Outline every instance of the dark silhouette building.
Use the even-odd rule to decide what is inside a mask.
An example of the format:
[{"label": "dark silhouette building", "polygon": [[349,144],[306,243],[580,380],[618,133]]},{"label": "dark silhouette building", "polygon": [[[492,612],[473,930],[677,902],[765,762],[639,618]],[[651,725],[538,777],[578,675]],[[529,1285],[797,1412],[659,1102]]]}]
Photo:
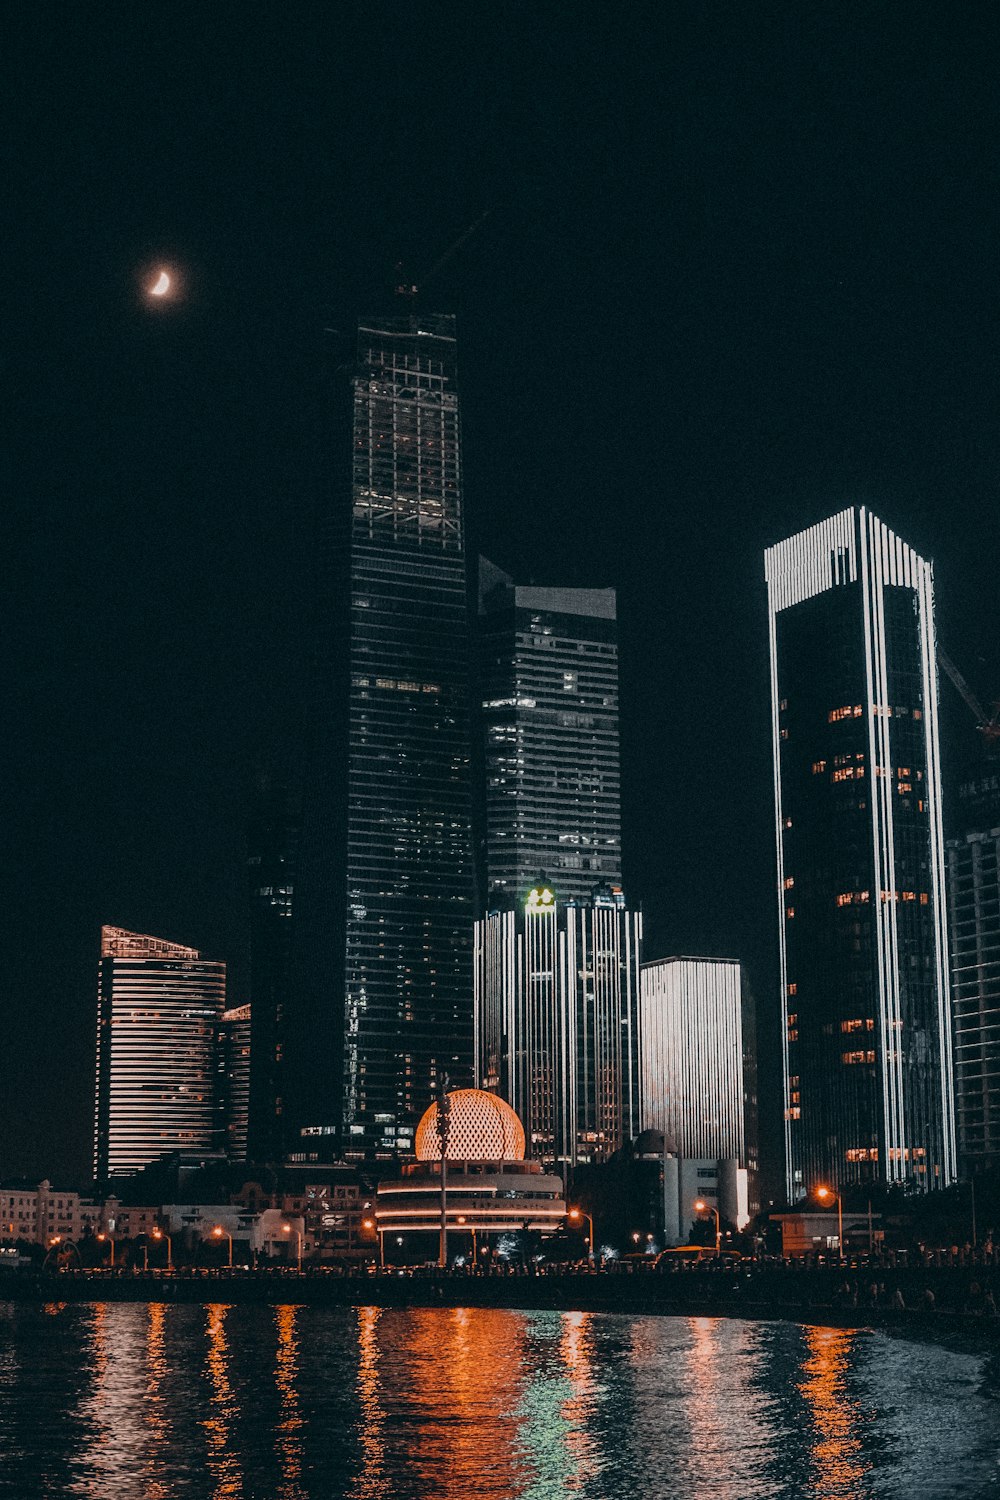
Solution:
[{"label": "dark silhouette building", "polygon": [[954,1110],[946,938],[932,567],[864,508],[849,509],[767,550],[765,563],[769,600],[776,823],[783,995],[786,1157],[789,1196],[796,1199],[823,1183],[837,1187],[871,1180],[926,1188],[948,1184],[955,1176]]},{"label": "dark silhouette building", "polygon": [[947,843],[949,924],[954,1040],[956,1110],[960,1167],[965,1174],[1000,1168],[1000,757],[994,751],[959,788],[958,820],[963,832]]},{"label": "dark silhouette building", "polygon": [[472,1081],[472,931],[474,883],[471,819],[469,611],[463,527],[455,323],[451,316],[410,313],[361,321],[352,394],[349,484],[334,487],[317,625],[318,657],[304,792],[300,880],[297,884],[293,976],[285,1022],[281,1110],[285,1151],[292,1159],[329,1158],[332,1145],[351,1155],[409,1151],[415,1126],[444,1073],[457,1085]]},{"label": "dark silhouette building", "polygon": [[256,1162],[275,1162],[281,1159],[284,1085],[283,1072],[291,977],[294,894],[300,834],[300,817],[297,797],[283,781],[262,773],[255,785],[248,835],[249,960],[250,1024],[251,1043],[246,1153]]}]

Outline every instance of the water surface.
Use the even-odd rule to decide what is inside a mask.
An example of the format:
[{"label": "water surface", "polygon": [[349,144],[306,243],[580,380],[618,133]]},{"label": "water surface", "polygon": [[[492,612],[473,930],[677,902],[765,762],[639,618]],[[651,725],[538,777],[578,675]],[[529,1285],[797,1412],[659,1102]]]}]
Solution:
[{"label": "water surface", "polygon": [[0,1305],[0,1494],[22,1500],[70,1496],[156,1500],[425,1500],[663,1500],[663,1496],[742,1500],[986,1497],[1000,1493],[1000,1411],[981,1359],[866,1332],[720,1319],[494,1310],[138,1305]]}]

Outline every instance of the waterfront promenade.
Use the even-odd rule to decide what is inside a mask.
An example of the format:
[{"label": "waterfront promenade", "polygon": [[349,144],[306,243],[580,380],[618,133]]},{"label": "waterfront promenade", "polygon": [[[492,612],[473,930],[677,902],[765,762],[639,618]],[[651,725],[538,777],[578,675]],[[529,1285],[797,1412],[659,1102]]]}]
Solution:
[{"label": "waterfront promenade", "polygon": [[176,1271],[22,1269],[0,1277],[0,1302],[144,1302],[409,1307],[477,1307],[519,1310],[548,1309],[690,1316],[735,1316],[849,1327],[874,1327],[971,1338],[978,1347],[1000,1341],[1000,1320],[996,1316],[993,1282],[1000,1293],[1000,1273],[978,1266],[809,1265],[771,1260],[727,1266],[702,1265],[667,1269],[631,1265],[597,1269],[580,1266],[509,1267],[490,1271],[356,1268],[348,1271],[286,1268]]}]

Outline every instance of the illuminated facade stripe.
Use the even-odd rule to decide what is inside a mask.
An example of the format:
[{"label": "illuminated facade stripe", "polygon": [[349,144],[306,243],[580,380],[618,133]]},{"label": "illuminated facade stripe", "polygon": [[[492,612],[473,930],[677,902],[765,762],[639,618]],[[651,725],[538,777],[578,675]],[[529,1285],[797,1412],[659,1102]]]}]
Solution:
[{"label": "illuminated facade stripe", "polygon": [[197,950],[116,928],[103,927],[99,974],[95,1159],[95,1177],[103,1182],[110,1176],[137,1172],[168,1151],[211,1150],[216,1138],[215,1089],[216,1037],[225,1002],[226,965],[203,959]]},{"label": "illuminated facade stripe", "polygon": [[641,1129],[661,1131],[670,1149],[683,1158],[736,1159],[741,1166],[756,1171],[756,1096],[753,1019],[742,982],[741,965],[731,961],[678,957],[641,966],[640,1032],[641,1036]]},{"label": "illuminated facade stripe", "polygon": [[540,1160],[570,1163],[604,1160],[638,1133],[639,1089],[637,1019],[642,918],[611,902],[585,905],[555,903],[554,907],[490,913],[475,925],[475,1002],[478,1087],[496,1089],[514,1108],[525,1126],[528,1154]]},{"label": "illuminated facade stripe", "polygon": [[[863,507],[848,509],[766,551],[768,597],[782,994],[786,1157],[790,1198],[804,1193],[818,1172],[844,1182],[874,1178],[926,1187],[945,1184],[955,1177],[955,1131],[944,887],[944,863],[932,567]],[[853,855],[855,874],[842,873],[839,895],[829,885],[833,870],[849,871],[834,846],[855,836],[866,820],[866,852]],[[808,639],[825,662],[811,680],[803,646]],[[838,1066],[856,1064],[863,1070],[838,1085]],[[825,728],[816,706],[826,681],[829,685]],[[834,952],[841,955],[838,981],[828,973]],[[853,935],[850,952],[842,941],[849,918]]]}]

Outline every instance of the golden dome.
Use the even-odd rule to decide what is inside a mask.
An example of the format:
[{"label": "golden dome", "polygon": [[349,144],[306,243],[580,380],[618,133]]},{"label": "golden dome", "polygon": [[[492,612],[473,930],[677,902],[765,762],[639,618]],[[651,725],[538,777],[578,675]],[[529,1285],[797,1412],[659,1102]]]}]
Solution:
[{"label": "golden dome", "polygon": [[[450,1110],[446,1160],[497,1162],[525,1160],[525,1138],[523,1126],[514,1109],[496,1094],[477,1089],[460,1089],[449,1093]],[[440,1160],[440,1140],[437,1129],[438,1108],[436,1102],[426,1110],[417,1127],[415,1139],[415,1153],[418,1161]]]}]

